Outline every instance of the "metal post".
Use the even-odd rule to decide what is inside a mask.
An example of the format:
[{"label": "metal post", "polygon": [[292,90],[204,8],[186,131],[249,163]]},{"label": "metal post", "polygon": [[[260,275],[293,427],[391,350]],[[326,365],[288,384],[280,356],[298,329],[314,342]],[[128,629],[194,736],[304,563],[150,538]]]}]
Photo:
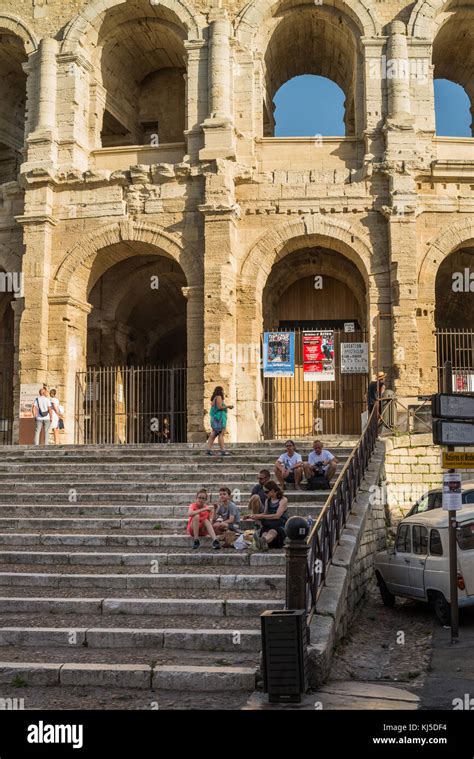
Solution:
[{"label": "metal post", "polygon": [[[456,537],[457,515],[455,510],[449,510],[448,515],[449,555],[450,577],[451,634],[451,644],[459,643],[459,619],[458,598],[457,575],[457,546]],[[444,367],[444,380],[445,392],[450,394],[453,392],[452,381],[452,365],[451,361],[446,361]],[[454,451],[454,446],[448,446],[448,451]],[[451,474],[455,472],[455,469],[450,469]]]},{"label": "metal post", "polygon": [[301,539],[289,539],[285,547],[286,563],[286,608],[290,610],[295,610],[306,609],[307,601],[306,596],[308,565],[308,553],[309,547],[305,538]]}]

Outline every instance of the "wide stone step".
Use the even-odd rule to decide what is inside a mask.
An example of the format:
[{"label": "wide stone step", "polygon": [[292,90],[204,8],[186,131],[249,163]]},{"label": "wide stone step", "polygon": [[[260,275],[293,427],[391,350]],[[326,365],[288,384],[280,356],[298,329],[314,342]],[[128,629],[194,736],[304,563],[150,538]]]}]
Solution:
[{"label": "wide stone step", "polygon": [[[54,473],[62,477],[72,478],[80,478],[86,475],[88,480],[92,478],[99,479],[136,479],[138,472],[141,479],[146,480],[166,477],[167,481],[196,479],[197,475],[207,480],[215,478],[225,478],[229,480],[237,475],[243,481],[255,482],[257,473],[262,469],[268,469],[273,476],[275,460],[262,460],[250,471],[248,463],[240,463],[226,459],[217,465],[210,466],[208,461],[199,463],[188,462],[170,463],[154,463],[146,464],[140,463],[120,464],[116,463],[104,464],[76,463],[56,463],[47,466],[54,468]],[[44,463],[40,462],[27,465],[20,463],[6,465],[2,460],[0,467],[0,482],[9,481],[13,482],[19,474],[26,479],[31,480],[39,476],[44,477]],[[341,466],[345,463],[346,457],[337,456]]]},{"label": "wide stone step", "polygon": [[208,651],[229,651],[233,653],[243,651],[255,653],[259,651],[261,635],[259,630],[237,630],[168,628],[134,628],[124,629],[119,627],[111,628],[77,628],[72,626],[68,628],[44,627],[39,628],[17,627],[0,627],[0,646],[31,647],[63,647],[80,646],[90,648],[140,648],[197,650]]},{"label": "wide stone step", "polygon": [[254,575],[246,574],[237,575],[233,574],[198,574],[194,573],[184,574],[164,574],[156,572],[150,572],[146,574],[65,574],[17,572],[13,573],[0,572],[0,587],[58,588],[123,589],[140,589],[145,588],[191,590],[195,589],[232,591],[237,590],[266,590],[279,591],[284,590],[286,579],[284,574],[265,575],[261,574]]},{"label": "wide stone step", "polygon": [[124,598],[46,597],[5,597],[0,597],[0,607],[2,614],[15,613],[42,614],[46,613],[59,614],[145,615],[192,616],[196,615],[210,617],[243,617],[260,615],[263,611],[284,608],[284,601],[271,599],[212,599],[202,598],[198,599],[180,598]]},{"label": "wide stone step", "polygon": [[[106,492],[102,491],[90,492],[83,490],[75,490],[71,497],[71,503],[78,503],[86,505],[113,505],[117,504],[138,505],[148,504],[161,505],[187,505],[195,501],[197,488],[187,492],[138,492],[132,489],[128,492],[120,491]],[[61,492],[40,492],[28,491],[0,494],[0,509],[2,504],[9,505],[21,504],[25,505],[34,504],[44,504],[63,505],[68,496],[67,489],[63,488]],[[320,503],[326,500],[329,491],[300,491],[288,489],[285,493],[291,502],[305,504]],[[239,494],[241,504],[249,501],[251,493],[242,489]],[[212,502],[217,496],[217,491],[208,498]]]},{"label": "wide stone step", "polygon": [[59,663],[15,662],[0,662],[0,684],[6,686],[24,683],[30,686],[67,686],[175,690],[188,691],[193,690],[208,691],[252,691],[255,687],[255,668],[241,667],[157,666],[153,668],[147,665],[129,664]]},{"label": "wide stone step", "polygon": [[[162,505],[147,506],[143,505],[133,506],[107,505],[101,506],[93,505],[47,505],[39,506],[23,504],[19,505],[0,505],[0,519],[17,519],[21,518],[34,519],[72,519],[81,517],[85,519],[140,519],[152,519],[157,523],[171,519],[187,521],[189,505],[182,504],[178,506]],[[289,515],[298,514],[303,510],[307,515],[318,515],[326,500],[321,498],[318,504],[303,504],[297,505],[290,503],[288,509]],[[238,503],[243,516],[248,510],[248,503]],[[177,526],[181,525],[182,521],[177,521]]]},{"label": "wide stone step", "polygon": [[17,551],[13,552],[0,551],[0,565],[16,564],[23,565],[38,565],[98,566],[151,567],[154,562],[158,562],[159,567],[192,566],[199,566],[220,567],[224,566],[255,567],[269,566],[284,567],[286,559],[284,555],[273,552],[259,553],[240,552],[236,550],[231,554],[222,550],[217,552],[207,553],[195,551],[184,553],[101,553],[95,552],[79,553]]},{"label": "wide stone step", "polygon": [[[31,546],[35,545],[50,546],[81,546],[98,547],[102,546],[123,547],[136,547],[155,548],[160,547],[169,549],[180,548],[191,549],[191,538],[184,534],[162,535],[158,534],[150,535],[97,534],[47,533],[15,533],[0,533],[0,546]],[[211,546],[210,538],[200,538],[202,548]],[[232,551],[236,549],[228,549]]]},{"label": "wide stone step", "polygon": [[139,519],[127,518],[123,519],[107,518],[95,518],[97,519],[60,517],[54,518],[26,518],[0,518],[0,529],[30,529],[47,530],[51,529],[68,530],[94,530],[121,529],[156,530],[163,528],[174,530],[186,529],[186,518],[163,518]]}]

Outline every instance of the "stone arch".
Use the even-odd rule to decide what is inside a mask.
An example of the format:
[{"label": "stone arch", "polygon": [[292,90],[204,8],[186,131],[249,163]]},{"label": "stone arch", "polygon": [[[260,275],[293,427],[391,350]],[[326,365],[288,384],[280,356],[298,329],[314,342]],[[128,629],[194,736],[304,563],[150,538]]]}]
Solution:
[{"label": "stone arch", "polygon": [[458,219],[448,226],[430,245],[421,263],[419,270],[418,277],[420,300],[428,302],[434,299],[434,287],[438,270],[442,262],[450,255],[463,246],[474,245],[474,216],[469,216],[463,219]]},{"label": "stone arch", "polygon": [[[100,250],[119,243],[128,242],[137,242],[152,246],[178,263],[184,272],[188,286],[200,285],[202,278],[201,268],[197,258],[177,237],[155,224],[135,221],[117,223],[100,228],[89,234],[67,253],[57,267],[53,280],[52,295],[65,294],[72,295],[82,302],[86,302],[92,266],[100,254]],[[98,271],[95,278],[98,279],[102,272]],[[104,261],[104,271],[108,268]]]},{"label": "stone arch", "polygon": [[4,269],[6,271],[20,271],[22,258],[21,254],[1,243],[0,244],[0,269]]},{"label": "stone arch", "polygon": [[[274,14],[281,4],[281,0],[253,0],[244,7],[237,17],[235,26],[236,36],[242,43],[249,47],[254,46],[254,40],[266,19]],[[337,3],[337,0],[334,7],[345,12],[358,27],[362,35],[371,37],[380,35],[380,24],[366,0],[348,0]]]},{"label": "stone arch", "polygon": [[433,39],[435,32],[435,19],[443,10],[449,4],[444,0],[418,0],[412,10],[409,21],[407,25],[408,34],[414,37],[424,39]]},{"label": "stone arch", "polygon": [[355,230],[355,225],[347,221],[321,218],[311,215],[276,227],[262,236],[249,251],[241,266],[241,281],[243,286],[254,285],[257,299],[261,297],[265,285],[273,265],[294,250],[317,245],[322,245],[339,252],[354,263],[362,276],[368,292],[373,279],[369,276],[370,269],[371,251],[369,243],[361,232]]},{"label": "stone arch", "polygon": [[26,54],[30,55],[38,49],[38,40],[35,34],[30,30],[25,22],[15,15],[7,13],[0,13],[0,28],[10,31],[19,38],[23,42]]},{"label": "stone arch", "polygon": [[[78,15],[69,22],[64,31],[61,53],[74,52],[77,46],[81,44],[81,40],[93,30],[94,24],[103,13],[113,8],[126,4],[126,0],[95,0],[80,11]],[[205,21],[200,13],[194,9],[189,0],[160,0],[160,2],[150,2],[150,5],[160,6],[171,11],[180,20],[187,32],[189,39],[197,40],[202,38]]]}]

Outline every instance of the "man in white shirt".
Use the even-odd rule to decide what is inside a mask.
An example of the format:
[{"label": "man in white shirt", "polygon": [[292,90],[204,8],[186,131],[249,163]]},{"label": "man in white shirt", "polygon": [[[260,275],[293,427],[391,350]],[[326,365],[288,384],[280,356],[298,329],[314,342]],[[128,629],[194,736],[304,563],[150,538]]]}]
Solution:
[{"label": "man in white shirt", "polygon": [[53,416],[53,410],[51,401],[47,395],[44,387],[42,387],[32,406],[32,415],[36,418],[36,423],[34,441],[34,445],[39,445],[40,436],[42,427],[44,430],[44,441],[45,445],[49,445],[49,431]]},{"label": "man in white shirt", "polygon": [[338,461],[334,455],[323,447],[323,443],[317,439],[313,445],[313,451],[309,454],[308,463],[304,463],[304,470],[307,480],[309,480],[313,477],[322,472],[328,481],[329,483],[336,472]]},{"label": "man in white shirt", "polygon": [[301,455],[295,451],[295,446],[293,441],[289,440],[285,443],[286,452],[279,457],[275,465],[275,474],[282,489],[285,489],[285,483],[294,483],[296,489],[301,490],[301,482],[303,474],[303,463]]}]

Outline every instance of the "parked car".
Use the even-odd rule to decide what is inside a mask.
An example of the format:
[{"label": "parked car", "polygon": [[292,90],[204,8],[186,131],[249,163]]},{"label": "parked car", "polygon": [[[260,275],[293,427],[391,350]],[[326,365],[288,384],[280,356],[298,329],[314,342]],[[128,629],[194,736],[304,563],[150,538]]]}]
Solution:
[{"label": "parked car", "polygon": [[[438,508],[442,508],[442,487],[431,490],[415,503],[405,516],[406,518]],[[466,481],[462,483],[462,504],[474,504],[474,481]]]},{"label": "parked car", "polygon": [[[448,512],[441,509],[433,509],[406,518],[399,523],[394,547],[375,554],[375,572],[383,603],[387,606],[394,606],[397,595],[430,603],[442,625],[450,623],[450,593],[448,539]],[[457,513],[458,579],[458,600],[460,608],[474,604],[474,507],[467,506]]]}]

